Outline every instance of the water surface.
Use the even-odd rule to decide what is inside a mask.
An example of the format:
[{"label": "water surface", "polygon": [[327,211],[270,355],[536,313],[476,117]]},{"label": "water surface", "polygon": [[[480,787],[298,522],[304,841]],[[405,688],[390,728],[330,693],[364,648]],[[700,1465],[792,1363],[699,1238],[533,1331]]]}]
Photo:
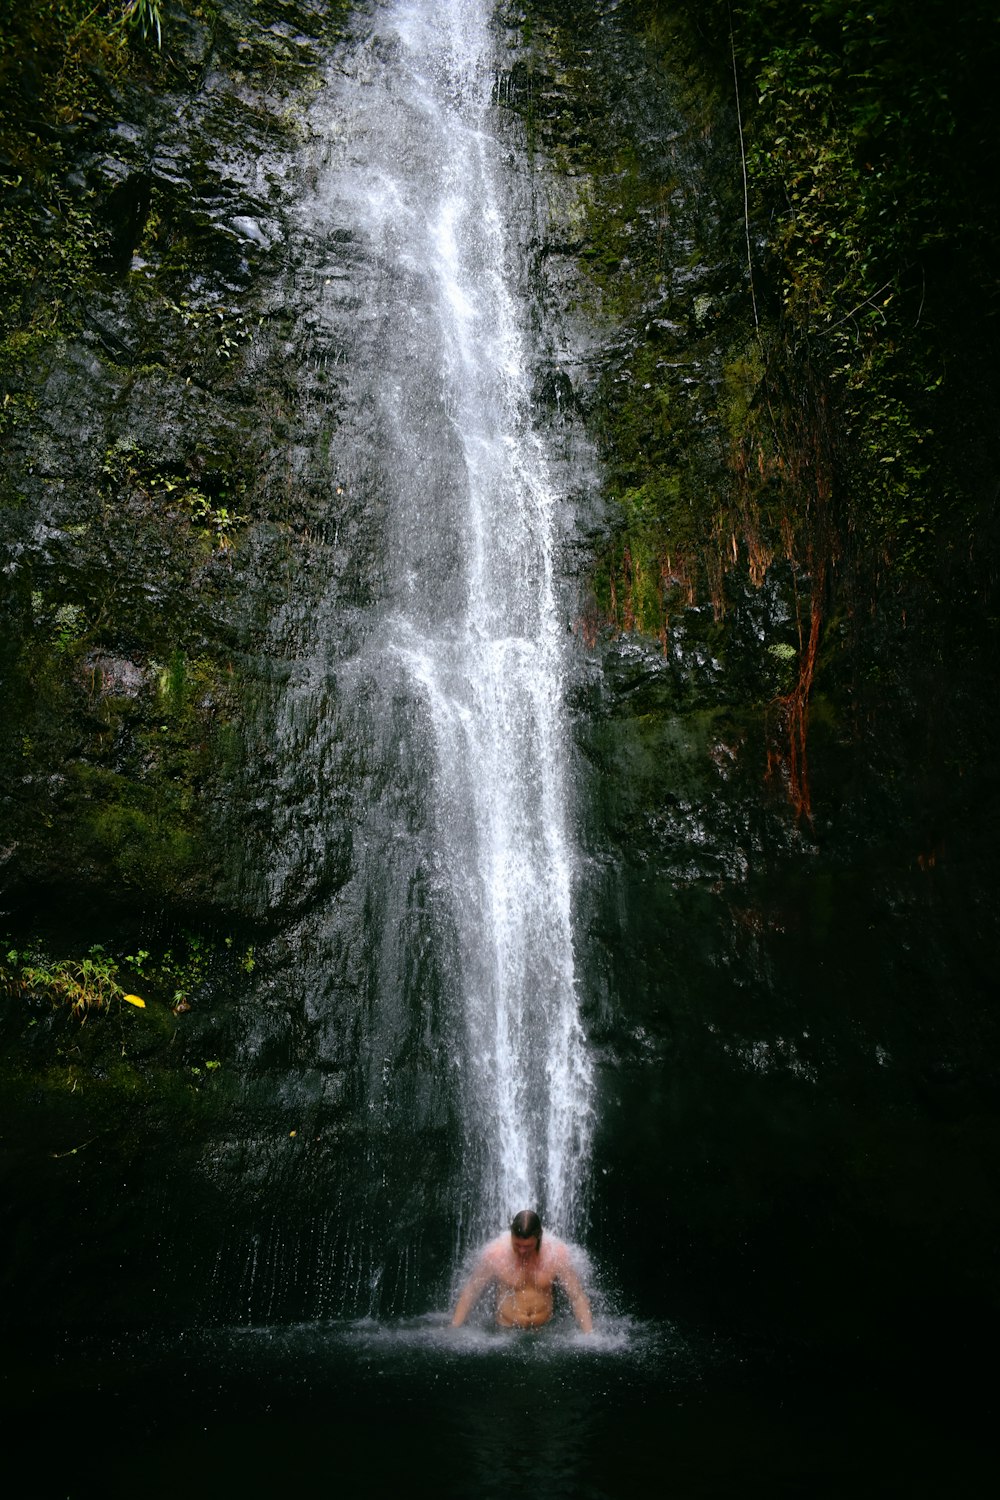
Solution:
[{"label": "water surface", "polygon": [[475,1329],[451,1331],[443,1314],[391,1324],[356,1321],[63,1340],[22,1351],[3,1392],[12,1432],[29,1454],[31,1480],[15,1494],[81,1500],[94,1497],[387,1495],[500,1498],[519,1493],[604,1500],[664,1493],[681,1497],[764,1496],[969,1496],[985,1494],[992,1474],[992,1418],[959,1373],[912,1369],[909,1375],[807,1364],[662,1322],[606,1317],[589,1340],[569,1324],[511,1337]]}]

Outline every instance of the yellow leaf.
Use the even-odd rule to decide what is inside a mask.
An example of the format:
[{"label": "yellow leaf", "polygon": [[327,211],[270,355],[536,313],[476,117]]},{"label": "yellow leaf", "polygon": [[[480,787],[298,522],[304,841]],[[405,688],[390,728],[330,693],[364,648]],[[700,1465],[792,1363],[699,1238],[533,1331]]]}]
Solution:
[{"label": "yellow leaf", "polygon": [[123,999],[128,1003],[139,1008],[146,1008],[146,1002],[141,998],[134,994],[124,994]]}]

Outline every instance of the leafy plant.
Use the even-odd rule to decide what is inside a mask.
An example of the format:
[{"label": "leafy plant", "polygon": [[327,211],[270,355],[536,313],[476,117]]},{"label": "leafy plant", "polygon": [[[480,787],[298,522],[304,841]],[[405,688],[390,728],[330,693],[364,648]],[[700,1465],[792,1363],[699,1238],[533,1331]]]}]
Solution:
[{"label": "leafy plant", "polygon": [[195,994],[208,978],[214,966],[224,959],[227,964],[234,962],[244,974],[251,974],[255,966],[254,948],[250,946],[241,951],[235,948],[233,937],[226,937],[221,944],[194,933],[184,933],[178,942],[156,954],[142,947],[122,960],[136,976],[160,991],[176,1011],[188,1011]]},{"label": "leafy plant", "polygon": [[56,610],[54,617],[54,644],[59,652],[66,652],[79,637],[86,627],[82,609],[75,604],[61,604]]},{"label": "leafy plant", "polygon": [[122,16],[122,24],[140,29],[144,40],[155,34],[158,49],[162,47],[162,0],[126,0]]},{"label": "leafy plant", "polygon": [[[189,476],[159,470],[152,456],[130,441],[123,441],[107,452],[102,468],[109,500],[113,503],[123,491],[143,498],[169,514],[184,518],[198,534],[222,549],[230,546],[236,533],[248,523],[249,517],[238,511],[232,503],[234,496],[225,488],[213,497]],[[238,481],[235,487],[238,494],[244,487]]]},{"label": "leafy plant", "polygon": [[0,962],[0,980],[9,991],[26,995],[48,996],[54,1004],[66,1005],[77,1019],[84,1021],[91,1012],[106,1010],[115,1001],[129,1000],[133,1005],[138,997],[127,997],[117,978],[119,964],[99,945],[93,945],[82,959],[52,959],[40,945],[33,945],[25,950],[7,949],[4,962]]},{"label": "leafy plant", "polygon": [[[84,1020],[93,1012],[105,1011],[117,1001],[145,1009],[145,999],[126,990],[120,979],[157,991],[177,1010],[188,1010],[194,993],[206,981],[213,966],[223,959],[227,965],[235,964],[242,973],[251,974],[256,964],[253,946],[237,949],[231,936],[217,942],[193,933],[184,933],[178,943],[157,953],[145,946],[116,957],[100,944],[93,944],[83,957],[53,957],[43,943],[32,939],[23,947],[9,941],[0,955],[0,987],[13,995],[47,997],[56,1005],[66,1005],[77,1019]],[[218,1061],[204,1063],[210,1072],[221,1065]]]}]

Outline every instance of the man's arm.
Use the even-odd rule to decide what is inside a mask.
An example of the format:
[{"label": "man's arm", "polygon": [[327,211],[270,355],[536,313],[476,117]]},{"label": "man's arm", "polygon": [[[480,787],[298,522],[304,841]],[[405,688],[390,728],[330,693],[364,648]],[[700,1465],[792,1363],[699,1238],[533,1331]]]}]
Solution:
[{"label": "man's arm", "polygon": [[461,1292],[456,1305],[451,1326],[456,1328],[462,1325],[485,1288],[494,1277],[495,1273],[487,1256],[482,1255]]},{"label": "man's arm", "polygon": [[571,1265],[568,1254],[563,1259],[558,1273],[558,1277],[570,1300],[575,1319],[583,1332],[591,1334],[593,1326],[590,1303],[579,1277]]}]

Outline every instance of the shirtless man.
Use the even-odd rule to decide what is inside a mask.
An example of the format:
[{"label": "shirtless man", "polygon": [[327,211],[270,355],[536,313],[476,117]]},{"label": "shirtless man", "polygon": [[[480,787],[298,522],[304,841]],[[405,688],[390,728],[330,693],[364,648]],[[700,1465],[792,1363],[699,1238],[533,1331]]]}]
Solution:
[{"label": "shirtless man", "polygon": [[553,1286],[558,1281],[567,1293],[578,1325],[586,1333],[593,1331],[590,1305],[579,1278],[571,1263],[567,1246],[550,1236],[543,1242],[541,1221],[534,1211],[524,1210],[514,1217],[509,1236],[503,1234],[485,1247],[459,1297],[452,1320],[452,1327],[461,1326],[484,1290],[492,1282],[496,1287],[496,1323],[503,1328],[537,1328],[549,1321],[553,1314]]}]

